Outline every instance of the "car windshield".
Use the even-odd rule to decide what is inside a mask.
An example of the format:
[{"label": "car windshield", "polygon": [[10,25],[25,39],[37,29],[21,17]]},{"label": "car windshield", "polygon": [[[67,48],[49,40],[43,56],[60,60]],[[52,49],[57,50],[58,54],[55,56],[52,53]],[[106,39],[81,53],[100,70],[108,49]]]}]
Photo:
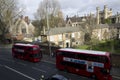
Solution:
[{"label": "car windshield", "polygon": [[49,80],[69,80],[65,78],[60,79],[56,78],[52,78]]},{"label": "car windshield", "polygon": [[49,79],[52,80],[58,80],[60,79],[54,78]]}]

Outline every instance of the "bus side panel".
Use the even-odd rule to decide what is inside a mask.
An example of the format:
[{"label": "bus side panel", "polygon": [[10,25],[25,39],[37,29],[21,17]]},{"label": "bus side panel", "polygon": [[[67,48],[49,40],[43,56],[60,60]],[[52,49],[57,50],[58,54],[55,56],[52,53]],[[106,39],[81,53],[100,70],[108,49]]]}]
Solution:
[{"label": "bus side panel", "polygon": [[56,68],[58,68],[60,70],[64,70],[65,69],[64,66],[61,65],[62,57],[61,57],[57,55],[56,56]]},{"label": "bus side panel", "polygon": [[33,62],[39,62],[40,61],[42,57],[42,53],[40,52],[40,48],[38,47],[32,47],[35,48],[39,48],[36,50],[30,50],[32,51],[28,50],[29,55],[28,53],[28,61]]}]

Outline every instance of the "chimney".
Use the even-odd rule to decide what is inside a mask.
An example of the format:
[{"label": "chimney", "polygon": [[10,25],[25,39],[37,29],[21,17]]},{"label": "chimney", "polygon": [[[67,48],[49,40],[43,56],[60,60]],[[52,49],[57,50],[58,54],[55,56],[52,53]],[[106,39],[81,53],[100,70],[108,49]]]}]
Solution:
[{"label": "chimney", "polygon": [[22,16],[21,14],[20,19],[23,19],[23,15]]},{"label": "chimney", "polygon": [[27,16],[25,16],[25,19],[24,19],[27,24],[29,24],[30,20],[29,22],[29,17]]},{"label": "chimney", "polygon": [[99,20],[100,18],[100,14],[99,16],[100,8],[98,7],[96,7],[96,14],[97,24],[101,23],[100,22]]}]

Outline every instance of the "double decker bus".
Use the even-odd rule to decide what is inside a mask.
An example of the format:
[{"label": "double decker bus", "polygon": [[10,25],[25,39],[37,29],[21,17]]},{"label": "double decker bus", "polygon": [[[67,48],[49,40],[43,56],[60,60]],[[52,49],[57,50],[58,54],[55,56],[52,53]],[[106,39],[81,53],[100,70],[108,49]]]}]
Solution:
[{"label": "double decker bus", "polygon": [[17,58],[30,61],[33,62],[39,62],[40,61],[42,57],[42,52],[41,54],[40,47],[38,45],[28,44],[19,43],[15,43],[12,47],[12,56],[15,58]]},{"label": "double decker bus", "polygon": [[63,49],[58,49],[56,52],[56,68],[58,68],[60,70],[65,70],[65,71],[73,73],[84,76],[94,78],[98,80],[112,80],[112,76],[110,74],[111,67],[110,54],[109,52],[96,51],[90,50],[81,50],[77,49],[65,48],[61,48]]}]

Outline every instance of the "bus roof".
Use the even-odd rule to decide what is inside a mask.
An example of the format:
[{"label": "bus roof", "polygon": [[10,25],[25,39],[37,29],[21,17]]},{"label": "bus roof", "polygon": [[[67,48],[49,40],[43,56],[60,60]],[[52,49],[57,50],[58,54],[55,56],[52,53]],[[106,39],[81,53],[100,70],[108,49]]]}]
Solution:
[{"label": "bus roof", "polygon": [[32,44],[27,44],[21,43],[17,43],[14,45],[26,46],[35,46]]},{"label": "bus roof", "polygon": [[100,51],[88,50],[75,49],[69,48],[63,48],[58,50],[63,51],[67,51],[71,52],[84,53],[89,54],[102,55],[107,55],[107,52]]}]

